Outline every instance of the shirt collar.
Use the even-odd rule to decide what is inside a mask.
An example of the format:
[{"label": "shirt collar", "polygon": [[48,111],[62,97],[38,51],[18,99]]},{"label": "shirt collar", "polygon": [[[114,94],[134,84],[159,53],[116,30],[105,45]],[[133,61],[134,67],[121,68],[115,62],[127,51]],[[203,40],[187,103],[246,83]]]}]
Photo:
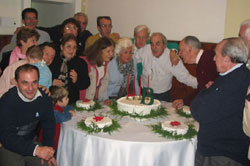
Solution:
[{"label": "shirt collar", "polygon": [[31,99],[31,100],[26,98],[20,91],[18,87],[17,88],[18,96],[25,102],[31,102],[38,98],[39,96],[43,96],[42,95],[39,90],[38,88],[37,91],[33,99]]},{"label": "shirt collar", "polygon": [[202,54],[203,54],[204,50],[202,49],[201,48],[196,58],[196,63],[197,65],[200,59]]},{"label": "shirt collar", "polygon": [[243,64],[244,63],[239,63],[227,71],[223,73],[219,73],[220,76],[224,76],[228,74],[238,68],[242,66]]}]

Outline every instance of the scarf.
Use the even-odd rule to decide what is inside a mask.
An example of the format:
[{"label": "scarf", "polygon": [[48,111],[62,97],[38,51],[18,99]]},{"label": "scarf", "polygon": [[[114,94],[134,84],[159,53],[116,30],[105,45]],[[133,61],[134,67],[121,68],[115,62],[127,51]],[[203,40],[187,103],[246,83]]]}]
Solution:
[{"label": "scarf", "polygon": [[26,55],[25,55],[21,53],[21,49],[17,46],[18,47],[15,47],[13,51],[12,51],[10,56],[9,65],[21,59],[24,60],[22,59],[26,59]]},{"label": "scarf", "polygon": [[127,84],[128,78],[129,76],[129,93],[131,94],[133,90],[133,86],[134,72],[134,66],[133,59],[131,59],[128,63],[124,64],[120,61],[119,57],[117,57],[116,60],[119,72],[122,74],[124,79],[117,96],[119,98],[127,95],[127,88],[128,82]]},{"label": "scarf", "polygon": [[64,84],[64,86],[67,90],[68,88],[68,78],[69,76],[67,62],[70,60],[68,60],[63,56],[61,56],[61,57],[63,61],[61,65],[59,77],[58,75],[58,79],[62,81]]}]

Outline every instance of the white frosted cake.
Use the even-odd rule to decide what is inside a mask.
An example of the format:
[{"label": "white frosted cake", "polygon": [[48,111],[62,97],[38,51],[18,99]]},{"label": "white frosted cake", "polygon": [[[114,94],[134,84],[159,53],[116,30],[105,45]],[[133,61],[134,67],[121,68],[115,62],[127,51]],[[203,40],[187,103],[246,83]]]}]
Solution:
[{"label": "white frosted cake", "polygon": [[76,106],[80,108],[88,109],[95,104],[95,102],[91,100],[87,100],[81,101],[83,100],[77,100],[76,102]]},{"label": "white frosted cake", "polygon": [[[123,97],[117,100],[117,106],[120,111],[128,112],[128,113],[132,114],[136,113],[141,115],[145,115],[150,114],[151,110],[157,110],[161,105],[160,101],[155,99],[154,98],[154,103],[151,105],[141,104],[141,98],[140,100],[138,96],[134,97],[136,98],[131,97],[127,98],[128,97]],[[149,102],[149,100],[147,101],[146,99],[145,103]]]},{"label": "white frosted cake", "polygon": [[174,134],[175,135],[184,135],[186,134],[188,130],[188,126],[182,122],[178,121],[165,121],[164,123],[163,121],[161,125],[162,129]]},{"label": "white frosted cake", "polygon": [[185,114],[190,115],[191,114],[190,107],[188,106],[183,106],[182,110]]},{"label": "white frosted cake", "polygon": [[93,123],[94,124],[98,126],[98,128],[102,128],[101,129],[105,127],[105,126],[109,127],[108,126],[112,125],[112,119],[108,118],[110,117],[95,116],[93,116],[86,118],[85,121],[86,126],[91,127]]}]

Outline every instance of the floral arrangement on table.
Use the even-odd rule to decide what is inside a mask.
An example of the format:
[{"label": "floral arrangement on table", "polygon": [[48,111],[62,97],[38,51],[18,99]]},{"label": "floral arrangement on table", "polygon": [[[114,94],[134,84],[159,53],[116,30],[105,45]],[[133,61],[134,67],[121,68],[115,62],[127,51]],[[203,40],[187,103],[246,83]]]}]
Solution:
[{"label": "floral arrangement on table", "polygon": [[156,110],[151,110],[150,114],[142,115],[137,113],[133,113],[133,114],[127,112],[121,111],[119,110],[117,106],[117,102],[115,101],[113,101],[109,107],[111,108],[111,112],[113,115],[117,115],[122,117],[127,116],[131,117],[132,118],[139,119],[143,120],[141,119],[147,119],[159,117],[164,117],[168,115],[168,113],[165,109],[165,108],[161,106],[161,107]]},{"label": "floral arrangement on table", "polygon": [[120,128],[121,128],[120,124],[115,120],[108,117],[100,116],[93,116],[89,117],[84,120],[79,121],[77,124],[78,128],[83,129],[81,130],[85,131],[89,134],[98,133],[100,132],[107,133],[111,134],[112,132],[116,131]]},{"label": "floral arrangement on table", "polygon": [[[148,126],[151,128],[153,132],[162,136],[163,137],[170,139],[178,140],[185,139],[191,139],[197,135],[197,131],[195,129],[193,124],[190,124],[186,125],[182,122],[176,121],[166,121],[166,122],[160,123],[153,125]],[[176,129],[181,125],[187,126],[178,131],[174,129],[176,128]],[[165,128],[163,124],[167,122],[170,128]],[[168,130],[169,129],[171,130]]]},{"label": "floral arrangement on table", "polygon": [[[93,112],[99,109],[103,108],[101,104],[100,105],[99,101],[94,101],[93,100],[94,104],[87,108],[79,107],[78,107],[76,103],[72,104],[72,105],[75,109],[76,111],[80,112],[84,111]],[[85,102],[89,102],[91,100],[85,99],[81,101]]]}]

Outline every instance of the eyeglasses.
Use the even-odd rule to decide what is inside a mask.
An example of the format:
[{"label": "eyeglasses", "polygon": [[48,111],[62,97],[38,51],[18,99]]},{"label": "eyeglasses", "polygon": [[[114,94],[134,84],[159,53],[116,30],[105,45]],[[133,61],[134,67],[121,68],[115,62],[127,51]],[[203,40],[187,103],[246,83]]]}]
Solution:
[{"label": "eyeglasses", "polygon": [[110,24],[103,24],[101,25],[100,26],[100,27],[105,28],[110,27],[108,28],[112,28],[112,25]]},{"label": "eyeglasses", "polygon": [[76,26],[72,25],[66,25],[65,28],[67,30],[77,30],[78,28]]}]

